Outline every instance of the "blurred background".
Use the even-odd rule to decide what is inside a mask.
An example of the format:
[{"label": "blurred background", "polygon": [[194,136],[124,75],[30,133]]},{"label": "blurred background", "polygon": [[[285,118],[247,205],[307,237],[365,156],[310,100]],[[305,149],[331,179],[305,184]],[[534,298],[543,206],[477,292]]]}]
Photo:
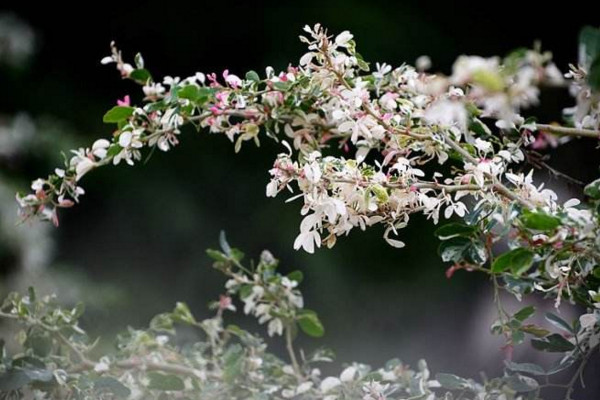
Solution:
[{"label": "blurred background", "polygon": [[[271,250],[287,270],[301,269],[306,277],[303,285],[307,307],[318,311],[327,331],[322,341],[302,340],[301,346],[308,349],[325,344],[337,352],[336,366],[355,360],[377,365],[395,356],[413,365],[423,356],[435,372],[447,371],[471,377],[501,373],[501,340],[489,334],[489,326],[496,317],[486,277],[460,271],[448,281],[433,235],[434,226],[418,216],[401,234],[407,248],[395,249],[385,245],[379,229],[353,233],[330,250],[322,249],[312,256],[291,249],[300,221],[300,203],[264,197],[267,173],[279,148],[265,139],[260,150],[248,145],[237,156],[227,138],[185,131],[181,146],[166,154],[157,152],[146,166],[108,168],[86,175],[83,184],[87,192],[79,206],[61,213],[61,228],[28,224],[16,226],[15,190],[27,191],[31,180],[47,174],[63,162],[60,153],[110,134],[111,128],[101,123],[104,112],[127,94],[139,102],[141,91],[133,83],[122,81],[112,67],[101,66],[99,60],[109,53],[109,41],[115,40],[129,60],[140,51],[154,76],[188,76],[198,71],[219,73],[225,69],[242,76],[249,69],[260,71],[270,65],[277,70],[296,63],[305,50],[298,37],[304,24],[323,23],[333,33],[351,30],[365,59],[398,65],[429,54],[435,69],[449,74],[453,60],[460,54],[503,55],[516,47],[531,46],[539,38],[544,49],[552,50],[561,71],[577,59],[577,36],[582,25],[599,23],[591,13],[550,6],[527,6],[525,2],[461,3],[450,1],[309,1],[259,3],[247,2],[94,2],[83,6],[37,5],[2,2],[0,12],[0,295],[32,285],[45,292],[56,292],[66,303],[83,299],[89,308],[83,323],[94,334],[108,339],[128,325],[144,326],[154,314],[170,309],[176,301],[186,301],[199,317],[208,315],[205,306],[222,292],[222,278],[212,270],[204,249],[217,246],[219,230],[226,230],[230,243],[256,258],[264,247]],[[590,143],[574,141],[551,153],[550,165],[584,182],[597,178],[598,153]],[[562,108],[572,104],[566,90],[554,89],[542,92],[542,107],[529,111],[547,123],[559,119]],[[542,171],[536,174],[565,199],[581,194],[581,188]],[[527,344],[515,352],[516,361],[535,360],[540,354],[525,354]],[[589,379],[587,394],[599,393],[600,382]],[[597,363],[590,368],[589,376],[598,375]],[[523,307],[507,298],[511,310]]]}]

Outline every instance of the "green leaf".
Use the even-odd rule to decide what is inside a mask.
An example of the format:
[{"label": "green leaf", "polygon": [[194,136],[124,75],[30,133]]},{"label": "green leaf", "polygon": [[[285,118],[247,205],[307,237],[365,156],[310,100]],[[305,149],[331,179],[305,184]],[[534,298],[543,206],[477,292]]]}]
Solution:
[{"label": "green leaf", "polygon": [[133,113],[135,109],[133,107],[125,106],[115,106],[106,113],[103,117],[103,123],[117,123],[125,120],[130,117]]},{"label": "green leaf", "polygon": [[247,284],[243,284],[245,285],[241,285],[238,293],[241,300],[247,297],[252,293],[253,289],[253,285]]},{"label": "green leaf", "polygon": [[173,319],[178,322],[181,322],[195,325],[196,321],[189,308],[185,303],[181,302],[177,302],[175,308],[173,312]]},{"label": "green leaf", "polygon": [[187,99],[193,102],[196,102],[200,96],[200,88],[194,85],[187,85],[183,87],[182,87],[178,93],[179,98]]},{"label": "green leaf", "polygon": [[584,189],[584,194],[594,200],[600,200],[600,179],[598,179],[588,184]]},{"label": "green leaf", "polygon": [[464,257],[463,254],[469,245],[471,241],[470,239],[465,237],[460,236],[456,236],[441,242],[438,248],[438,252],[444,262],[454,261],[455,262],[461,261]]},{"label": "green leaf", "polygon": [[287,275],[288,279],[289,279],[298,283],[301,283],[303,280],[304,276],[302,272],[302,271],[297,270],[292,272]]},{"label": "green leaf", "polygon": [[174,334],[175,332],[173,325],[173,319],[171,313],[163,313],[157,315],[153,317],[150,323],[150,329],[160,332],[165,332]]},{"label": "green leaf", "polygon": [[104,392],[108,392],[113,394],[119,398],[123,398],[124,399],[130,396],[131,392],[129,388],[128,388],[115,378],[108,376],[104,376],[94,379],[93,383],[95,390]]},{"label": "green leaf", "polygon": [[10,370],[0,374],[0,391],[4,391],[6,392],[10,391],[17,390],[28,384],[31,380],[27,374],[22,370]]},{"label": "green leaf", "polygon": [[585,67],[589,66],[596,59],[600,56],[600,29],[590,26],[585,26],[580,32],[579,38],[580,52],[580,63]]},{"label": "green leaf", "polygon": [[243,252],[236,248],[231,248],[231,253],[230,257],[234,260],[238,262],[242,261],[245,255]]},{"label": "green leaf", "polygon": [[166,391],[177,391],[184,390],[185,386],[182,379],[175,375],[168,375],[152,371],[147,373],[147,377],[149,380],[148,388],[150,389]]},{"label": "green leaf", "polygon": [[552,352],[565,352],[573,350],[575,346],[561,335],[556,333],[548,336],[542,339],[531,339],[532,346],[536,349],[541,351]]},{"label": "green leaf", "polygon": [[447,240],[457,236],[468,237],[472,236],[477,230],[476,226],[471,226],[459,223],[450,223],[440,227],[435,231],[435,235],[441,240]]},{"label": "green leaf", "polygon": [[558,328],[567,332],[567,333],[574,334],[577,333],[573,331],[573,329],[570,324],[558,316],[554,314],[550,313],[546,313],[545,315],[545,319],[553,325]]},{"label": "green leaf", "polygon": [[34,333],[28,336],[26,341],[23,345],[33,350],[34,355],[41,357],[45,357],[49,355],[52,350],[53,345],[53,341],[49,334],[45,332],[41,332],[39,333]]},{"label": "green leaf", "polygon": [[536,211],[524,210],[523,214],[520,218],[524,225],[526,227],[533,230],[546,231],[550,231],[555,229],[561,224],[561,220],[559,218],[549,215],[542,211]]},{"label": "green leaf", "polygon": [[509,361],[505,361],[506,367],[510,370],[514,372],[527,373],[532,375],[541,376],[546,375],[546,373],[542,367],[536,364],[530,363],[517,363]]},{"label": "green leaf", "polygon": [[152,77],[150,73],[147,69],[141,68],[133,70],[130,74],[129,78],[141,84],[145,84],[149,82],[147,81],[152,81]]},{"label": "green leaf", "polygon": [[228,347],[223,355],[224,367],[224,378],[226,382],[230,383],[234,382],[237,377],[242,373],[243,367],[243,361],[244,349],[237,343],[229,347]]},{"label": "green leaf", "polygon": [[247,80],[255,82],[259,82],[260,80],[260,78],[256,71],[250,70],[252,71],[248,71],[245,76],[246,80]]},{"label": "green leaf", "polygon": [[533,262],[534,253],[524,248],[517,248],[503,254],[495,259],[492,266],[492,272],[497,273],[502,273],[509,269],[514,275],[520,275],[528,270],[531,266]]},{"label": "green leaf", "polygon": [[467,389],[471,387],[471,383],[465,379],[452,374],[442,373],[438,373],[435,377],[442,387],[449,390],[460,390]]},{"label": "green leaf", "polygon": [[483,264],[487,259],[485,248],[482,242],[476,239],[460,236],[455,236],[441,242],[439,246],[438,251],[443,261],[448,262],[450,261],[457,262],[465,261],[471,264]]},{"label": "green leaf", "polygon": [[280,82],[275,82],[273,83],[273,87],[277,90],[284,92],[289,90],[292,85],[292,83],[291,82],[287,82],[279,81]]},{"label": "green leaf", "polygon": [[523,308],[516,313],[514,314],[513,318],[517,319],[518,321],[522,322],[532,316],[535,312],[535,307],[533,306],[528,306]]},{"label": "green leaf", "polygon": [[229,260],[227,256],[221,252],[217,250],[211,249],[207,249],[206,252],[209,257],[216,261],[224,262]]},{"label": "green leaf", "polygon": [[485,69],[477,69],[472,74],[472,78],[475,83],[481,85],[486,89],[490,91],[500,91],[504,89],[505,85],[504,81],[501,75],[497,72]]},{"label": "green leaf", "polygon": [[540,338],[542,338],[550,334],[550,331],[541,327],[537,326],[533,324],[528,324],[520,327],[519,329],[524,332]]},{"label": "green leaf", "polygon": [[592,63],[589,71],[587,77],[588,84],[594,92],[600,92],[600,54]]},{"label": "green leaf", "polygon": [[530,392],[535,390],[539,388],[539,383],[534,379],[530,377],[520,375],[516,374],[518,375],[513,375],[507,378],[506,382],[509,387],[517,392]]},{"label": "green leaf", "polygon": [[119,145],[118,144],[114,144],[110,146],[107,151],[107,157],[113,157],[115,156],[121,152],[123,148]]},{"label": "green leaf", "polygon": [[322,337],[324,334],[324,328],[315,311],[305,309],[301,310],[297,318],[297,321],[300,328],[304,333],[312,337]]},{"label": "green leaf", "polygon": [[484,137],[488,136],[492,134],[490,129],[481,120],[477,118],[473,118],[470,123],[469,126],[469,130],[475,133],[479,136],[483,136]]}]

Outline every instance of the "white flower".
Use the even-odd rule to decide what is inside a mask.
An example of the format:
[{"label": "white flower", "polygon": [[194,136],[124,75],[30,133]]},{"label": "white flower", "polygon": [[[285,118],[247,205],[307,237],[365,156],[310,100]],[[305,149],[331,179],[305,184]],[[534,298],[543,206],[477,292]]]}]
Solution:
[{"label": "white flower", "polygon": [[453,72],[451,77],[451,81],[456,84],[461,85],[471,80],[474,74],[483,72],[484,73],[490,73],[494,74],[498,73],[499,61],[497,57],[487,59],[477,56],[460,56],[453,65]]},{"label": "white flower", "polygon": [[108,140],[104,139],[99,139],[94,142],[92,146],[92,154],[99,159],[104,159],[106,156],[108,147],[110,146],[110,142]]},{"label": "white flower", "polygon": [[350,366],[343,370],[343,371],[340,376],[340,380],[343,382],[350,382],[354,380],[357,374],[357,370],[354,366]]},{"label": "white flower", "polygon": [[391,72],[392,68],[391,66],[385,63],[379,64],[381,63],[376,63],[376,71],[373,72],[373,76],[377,79],[382,79],[386,76],[385,75]]},{"label": "white flower", "polygon": [[430,105],[425,111],[424,118],[428,124],[437,125],[444,127],[456,126],[463,132],[466,130],[468,115],[467,111],[462,103],[458,101],[447,100],[439,100]]},{"label": "white flower", "polygon": [[31,189],[37,192],[38,191],[42,190],[45,183],[46,182],[42,179],[38,178],[39,179],[34,180],[31,185]]},{"label": "white flower", "polygon": [[353,38],[353,35],[348,31],[344,31],[338,35],[335,39],[335,42],[338,46],[347,47],[348,42]]},{"label": "white flower", "polygon": [[268,333],[269,337],[275,335],[273,334],[282,335],[283,331],[283,325],[282,321],[278,318],[274,318],[269,322],[268,327]]},{"label": "white flower", "polygon": [[99,361],[99,362],[95,364],[94,369],[94,371],[99,373],[108,371],[110,368],[110,360],[106,357],[102,357]]},{"label": "white flower", "polygon": [[324,379],[323,380],[320,385],[320,389],[323,394],[325,394],[329,392],[333,389],[341,385],[341,380],[335,377],[328,377]]},{"label": "white flower", "polygon": [[431,68],[432,63],[430,57],[424,55],[419,57],[418,57],[415,63],[416,69],[419,71],[425,71]]},{"label": "white flower", "polygon": [[321,239],[319,233],[315,230],[305,232],[301,232],[297,237],[294,242],[294,246],[293,246],[295,250],[302,248],[307,252],[311,254],[314,253],[314,249],[315,243],[319,248],[321,243]]},{"label": "white flower", "polygon": [[230,86],[234,87],[238,87],[242,85],[242,80],[236,75],[232,74],[228,74],[225,78],[225,80]]},{"label": "white flower", "polygon": [[474,145],[478,150],[484,154],[485,154],[489,153],[493,151],[493,147],[491,143],[487,141],[483,140],[479,138],[476,138],[475,141]]},{"label": "white flower", "polygon": [[80,180],[85,174],[95,167],[95,162],[90,159],[86,157],[82,158],[77,162],[75,166],[76,172],[76,180]]},{"label": "white flower", "polygon": [[449,219],[452,215],[454,213],[460,217],[464,217],[465,214],[467,210],[467,208],[465,204],[461,202],[456,202],[448,205],[445,210],[444,215],[446,219]]},{"label": "white flower", "polygon": [[278,194],[278,190],[279,184],[277,179],[273,179],[267,184],[266,189],[266,196],[269,197],[274,197]]}]

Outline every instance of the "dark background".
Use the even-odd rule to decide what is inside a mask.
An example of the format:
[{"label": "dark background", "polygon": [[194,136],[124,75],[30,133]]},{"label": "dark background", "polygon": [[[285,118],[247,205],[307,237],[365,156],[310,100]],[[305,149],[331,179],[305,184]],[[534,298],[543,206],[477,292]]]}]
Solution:
[{"label": "dark background", "polygon": [[[183,133],[181,146],[166,154],[157,152],[146,166],[106,168],[85,177],[83,184],[87,191],[80,206],[61,214],[61,226],[55,233],[58,245],[51,271],[76,275],[91,294],[86,327],[107,337],[129,324],[142,327],[156,313],[170,308],[175,301],[187,301],[200,317],[205,315],[206,304],[221,292],[222,279],[212,270],[204,249],[217,246],[218,231],[225,230],[231,243],[255,258],[266,247],[281,259],[285,269],[301,269],[305,276],[304,290],[307,307],[318,310],[328,332],[321,343],[303,339],[306,349],[322,344],[335,348],[339,364],[353,360],[377,364],[396,356],[414,365],[421,356],[428,359],[431,369],[477,377],[479,371],[497,375],[501,367],[500,341],[490,336],[488,328],[495,317],[485,277],[461,272],[447,281],[430,222],[416,216],[401,235],[407,246],[400,250],[385,245],[377,228],[343,237],[333,250],[321,249],[313,256],[291,249],[300,222],[299,203],[283,204],[284,197],[266,199],[264,193],[270,167],[279,148],[265,140],[259,150],[248,144],[237,156],[227,138],[190,131]],[[0,12],[12,12],[32,26],[37,36],[37,54],[22,71],[0,73],[0,111],[7,115],[24,109],[35,117],[50,115],[66,122],[82,145],[111,132],[100,120],[104,112],[127,93],[137,102],[141,92],[133,83],[121,81],[113,68],[100,65],[99,60],[109,53],[109,42],[114,39],[130,61],[139,50],[154,76],[189,76],[197,71],[220,73],[224,68],[241,76],[250,68],[261,72],[269,64],[277,70],[296,63],[305,48],[297,39],[304,24],[323,23],[333,33],[351,30],[365,59],[397,65],[427,53],[433,60],[434,69],[449,73],[454,59],[461,54],[502,55],[517,47],[530,46],[539,38],[544,48],[552,50],[559,68],[566,72],[568,63],[576,61],[578,31],[585,24],[599,24],[593,14],[569,9],[569,5],[537,6],[512,1],[462,3],[434,1],[371,2],[347,1],[319,2],[311,0],[291,3],[227,2],[89,2],[82,6],[40,5],[28,2],[0,4]],[[589,143],[574,142],[554,152],[550,164],[584,181],[597,176],[598,154]],[[561,108],[572,104],[565,90],[543,92],[544,107],[530,111],[545,121],[559,118]],[[5,174],[25,176],[29,180],[48,173],[55,166],[34,157],[13,167]],[[563,201],[581,191],[541,172],[537,175],[559,191]],[[5,277],[12,273],[9,265],[0,266]]]}]

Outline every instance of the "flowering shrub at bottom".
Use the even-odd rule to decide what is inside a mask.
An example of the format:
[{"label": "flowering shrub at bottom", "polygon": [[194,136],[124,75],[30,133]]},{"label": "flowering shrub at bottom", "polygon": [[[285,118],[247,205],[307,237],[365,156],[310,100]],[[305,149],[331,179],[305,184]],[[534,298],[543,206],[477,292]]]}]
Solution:
[{"label": "flowering shrub at bottom", "polygon": [[[53,297],[38,298],[32,288],[27,295],[12,294],[2,305],[0,315],[23,326],[17,337],[23,351],[11,356],[3,353],[0,368],[1,399],[120,399],[346,399],[452,399],[452,393],[475,399],[503,399],[532,398],[542,389],[536,380],[521,374],[537,372],[534,367],[512,365],[505,376],[480,383],[448,374],[432,375],[423,359],[413,368],[394,358],[378,369],[359,363],[351,363],[336,376],[323,376],[319,368],[322,363],[333,361],[333,353],[325,348],[308,353],[294,347],[294,339],[301,333],[314,337],[323,336],[324,329],[316,313],[306,308],[298,287],[303,275],[297,270],[285,276],[277,272],[278,262],[269,251],[264,250],[255,266],[243,266],[243,253],[229,246],[222,236],[222,250],[208,250],[208,254],[215,260],[214,267],[226,276],[225,293],[210,306],[216,311],[214,317],[198,321],[185,303],[177,303],[173,311],[155,316],[147,329],[130,329],[118,336],[115,353],[91,359],[95,343],[78,324],[83,311],[82,304],[70,309],[57,306]],[[268,335],[282,338],[286,343],[287,359],[282,359],[269,352],[262,337],[225,322],[227,312],[236,312],[238,307],[267,327]],[[192,341],[177,333],[195,330],[200,339]]]},{"label": "flowering shrub at bottom", "polygon": [[[21,342],[28,348],[18,359],[8,358],[0,389],[16,394],[53,385],[67,397],[112,390],[107,396],[207,398],[444,399],[537,399],[549,391],[560,391],[570,400],[577,385],[581,385],[588,360],[599,352],[600,332],[600,178],[586,185],[552,168],[540,152],[579,139],[597,143],[600,138],[600,30],[589,26],[581,30],[578,62],[564,75],[541,48],[515,50],[505,57],[459,56],[450,75],[428,73],[431,61],[422,56],[415,66],[377,63],[374,71],[361,56],[350,31],[331,36],[320,24],[305,27],[301,39],[309,48],[296,65],[278,73],[268,66],[263,77],[251,70],[242,78],[226,70],[221,74],[199,72],[185,79],[169,76],[156,82],[139,53],[130,65],[114,45],[102,64],[114,64],[122,77],[142,85],[142,98],[137,105],[128,94],[104,115],[103,121],[114,126],[112,136],[76,150],[50,176],[33,181],[30,194],[16,194],[23,219],[37,218],[59,224],[59,209],[75,206],[85,193],[80,181],[95,169],[121,164],[136,165],[147,152],[168,151],[179,144],[186,125],[228,138],[238,153],[247,141],[260,145],[262,137],[280,142],[283,151],[275,157],[265,193],[272,198],[288,191],[303,204],[295,249],[312,253],[322,246],[330,248],[356,228],[382,227],[384,241],[396,248],[403,248],[402,230],[416,213],[433,222],[459,218],[436,229],[442,261],[448,262],[447,277],[459,271],[474,271],[488,275],[499,315],[491,330],[505,339],[506,375],[479,383],[449,374],[430,375],[424,362],[413,371],[397,361],[373,371],[361,364],[349,365],[339,376],[321,377],[312,363],[328,359],[322,352],[310,357],[295,350],[292,343],[298,329],[316,337],[323,333],[316,313],[305,309],[297,286],[299,274],[285,277],[275,274],[273,258],[265,252],[255,269],[241,266],[241,254],[222,241],[222,252],[210,251],[218,268],[231,278],[226,285],[228,294],[217,303],[217,317],[198,323],[183,305],[154,319],[149,331],[131,331],[120,339],[118,355],[93,361],[87,358],[87,346],[74,341],[85,337],[75,321],[79,311],[54,308],[29,296],[9,298],[2,316],[19,320],[29,326]],[[267,325],[268,335],[284,336],[289,356],[287,362],[267,354],[262,340],[235,327],[222,327],[222,313],[233,308],[231,294],[239,296],[245,311]],[[505,290],[520,300],[533,293],[552,299],[557,310],[564,301],[580,305],[584,313],[571,323],[550,312],[546,317],[553,330],[527,322],[536,310],[528,305],[514,313],[504,309],[498,292]],[[549,86],[569,89],[576,102],[564,110],[561,122],[540,123],[527,111],[539,104],[541,91]],[[582,185],[581,199],[559,199],[554,191],[533,179],[536,167]],[[529,338],[535,349],[561,355],[550,367],[512,362],[512,349]],[[187,324],[205,331],[207,343],[174,346],[173,327]],[[27,340],[32,331],[44,337],[46,362],[28,365],[36,340]],[[567,383],[551,383],[549,376],[570,368],[574,375]]]}]

